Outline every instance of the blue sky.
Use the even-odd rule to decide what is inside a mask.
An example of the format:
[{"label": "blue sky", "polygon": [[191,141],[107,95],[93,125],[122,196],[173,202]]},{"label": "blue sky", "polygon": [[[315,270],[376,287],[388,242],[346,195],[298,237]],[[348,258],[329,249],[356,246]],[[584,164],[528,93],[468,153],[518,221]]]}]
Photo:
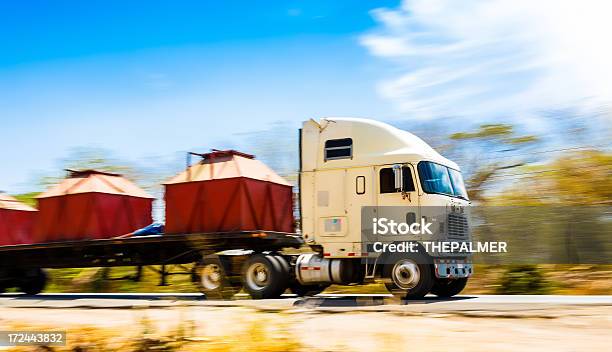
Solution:
[{"label": "blue sky", "polygon": [[0,143],[3,174],[0,180],[0,189],[12,192],[25,191],[30,185],[30,175],[52,170],[69,149],[76,146],[92,146],[114,150],[119,157],[133,160],[150,156],[172,156],[177,151],[239,144],[239,133],[266,129],[275,121],[288,121],[296,126],[304,119],[324,115],[393,113],[375,92],[375,79],[385,64],[370,61],[367,51],[359,43],[359,35],[376,24],[368,11],[376,6],[396,6],[395,2],[329,2],[325,1],[253,2],[146,2],[103,1],[83,2],[38,2],[4,3],[0,6],[0,121],[3,127]]},{"label": "blue sky", "polygon": [[52,173],[73,147],[90,146],[113,150],[120,159],[172,162],[180,151],[242,146],[243,133],[270,129],[279,120],[297,129],[300,121],[313,117],[334,116],[368,116],[387,121],[408,120],[425,121],[446,116],[459,116],[467,125],[472,122],[511,119],[545,131],[537,116],[538,110],[576,105],[587,100],[609,101],[612,96],[612,54],[607,37],[612,29],[607,17],[611,3],[594,1],[580,7],[578,2],[503,0],[457,2],[444,0],[388,1],[40,1],[0,2],[0,190],[16,193],[32,190],[32,176]]}]

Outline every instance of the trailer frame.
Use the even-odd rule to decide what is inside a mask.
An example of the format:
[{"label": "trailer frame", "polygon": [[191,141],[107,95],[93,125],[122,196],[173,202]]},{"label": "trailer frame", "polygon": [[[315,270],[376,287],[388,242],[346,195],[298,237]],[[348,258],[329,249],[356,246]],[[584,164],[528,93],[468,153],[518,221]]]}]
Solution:
[{"label": "trailer frame", "polygon": [[[196,264],[206,256],[229,250],[248,250],[254,253],[265,252],[276,252],[286,248],[300,248],[304,243],[300,234],[269,231],[238,231],[228,232],[151,235],[118,238],[83,240],[0,246],[0,286],[9,287],[24,280],[29,275],[35,278],[36,274],[29,274],[45,269],[135,266],[137,270],[135,276],[120,278],[108,278],[112,280],[126,279],[139,280],[144,267],[150,269],[160,274],[160,286],[167,286],[167,276],[181,274],[192,274],[192,269],[185,264]],[[182,271],[169,271],[170,267],[181,267]]]}]

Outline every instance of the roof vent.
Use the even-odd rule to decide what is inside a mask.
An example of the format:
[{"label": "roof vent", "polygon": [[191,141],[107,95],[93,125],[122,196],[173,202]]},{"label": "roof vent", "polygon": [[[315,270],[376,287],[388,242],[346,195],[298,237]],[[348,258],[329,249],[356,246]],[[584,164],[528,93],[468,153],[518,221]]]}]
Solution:
[{"label": "roof vent", "polygon": [[121,174],[102,171],[90,169],[80,170],[65,169],[68,173],[68,177],[71,178],[80,178],[87,177],[91,175],[98,175],[115,176],[119,177],[123,176]]},{"label": "roof vent", "polygon": [[249,159],[255,159],[255,155],[245,153],[234,150],[224,150],[212,149],[212,151],[208,153],[198,153],[190,152],[189,154],[193,155],[200,156],[202,159],[200,163],[210,163],[220,161],[224,161],[230,159],[234,156],[237,156]]}]

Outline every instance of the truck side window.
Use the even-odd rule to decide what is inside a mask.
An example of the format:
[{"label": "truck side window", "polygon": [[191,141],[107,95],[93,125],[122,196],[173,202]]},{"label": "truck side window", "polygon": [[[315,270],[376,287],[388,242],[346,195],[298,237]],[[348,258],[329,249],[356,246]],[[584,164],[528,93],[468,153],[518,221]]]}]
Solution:
[{"label": "truck side window", "polygon": [[344,138],[342,139],[337,139],[327,140],[325,143],[325,161],[329,160],[351,158],[352,156],[352,146],[353,142],[351,138]]},{"label": "truck side window", "polygon": [[360,195],[365,194],[365,176],[357,176],[356,179],[356,194]]},{"label": "truck side window", "polygon": [[[395,185],[393,169],[390,167],[381,169],[379,177],[380,181],[380,193],[395,193],[401,191],[395,189]],[[416,191],[415,189],[411,171],[411,167],[402,166],[403,182],[403,191],[408,192]]]},{"label": "truck side window", "polygon": [[403,169],[403,191],[406,192],[411,192],[416,190],[413,180],[412,174],[411,172],[411,168],[405,166],[401,169]]}]

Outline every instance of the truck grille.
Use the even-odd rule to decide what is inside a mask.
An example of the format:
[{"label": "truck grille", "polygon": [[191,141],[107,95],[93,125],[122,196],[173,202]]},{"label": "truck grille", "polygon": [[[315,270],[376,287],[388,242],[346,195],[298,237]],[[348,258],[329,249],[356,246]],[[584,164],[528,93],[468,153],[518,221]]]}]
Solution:
[{"label": "truck grille", "polygon": [[468,221],[466,216],[461,214],[451,213],[448,216],[448,236],[451,238],[466,238],[469,233]]}]

